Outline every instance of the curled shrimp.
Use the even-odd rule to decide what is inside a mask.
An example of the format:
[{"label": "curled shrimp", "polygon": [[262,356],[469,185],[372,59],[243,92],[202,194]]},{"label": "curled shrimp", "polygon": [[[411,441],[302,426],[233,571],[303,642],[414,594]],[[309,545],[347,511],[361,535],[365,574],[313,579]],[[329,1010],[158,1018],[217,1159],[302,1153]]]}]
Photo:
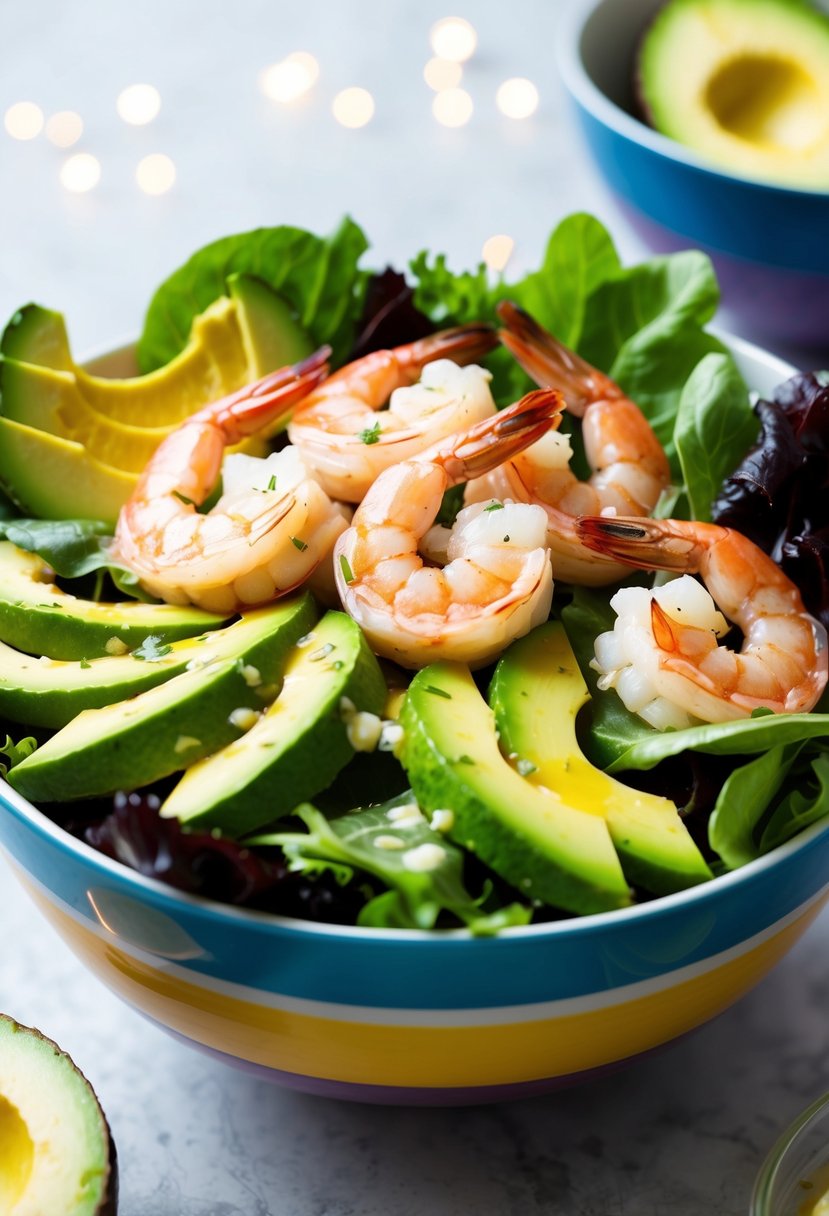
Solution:
[{"label": "curled shrimp", "polygon": [[496,309],[505,326],[498,336],[537,384],[555,386],[562,392],[569,412],[582,419],[582,434],[587,460],[593,471],[586,482],[579,481],[569,466],[571,452],[569,436],[551,432],[480,482],[467,487],[465,501],[470,502],[493,495],[542,505],[548,516],[548,540],[557,577],[577,584],[602,585],[625,576],[625,567],[585,548],[574,523],[579,515],[650,515],[671,477],[665,452],[638,406],[627,398],[618,385],[563,345],[514,304],[504,301]]},{"label": "curled shrimp", "polygon": [[552,595],[552,573],[549,552],[545,544],[546,518],[540,508],[525,504],[480,503],[465,509],[457,519],[448,546],[448,564],[442,569],[425,565],[417,545],[435,520],[445,489],[484,472],[544,434],[563,405],[560,393],[539,389],[506,410],[383,472],[371,487],[336,546],[334,568],[341,599],[348,613],[358,622],[377,653],[411,669],[444,659],[482,666],[548,616]]},{"label": "curled shrimp", "polygon": [[[636,567],[700,573],[706,588],[690,577],[679,578],[658,589],[624,588],[610,600],[618,615],[614,630],[597,637],[595,668],[602,673],[601,687],[615,687],[627,707],[658,728],[689,726],[693,719],[714,722],[749,716],[759,706],[781,713],[807,712],[816,705],[828,680],[826,628],[806,611],[798,589],[768,555],[737,531],[708,523],[666,520],[586,518],[579,521],[579,531],[586,545]],[[739,653],[716,643],[729,626],[714,604],[744,633]]]},{"label": "curled shrimp", "polygon": [[209,513],[201,514],[195,508],[208,497],[218,477],[226,447],[264,429],[319,383],[326,371],[327,348],[294,367],[284,369],[195,413],[161,443],[140,477],[135,490],[120,512],[112,552],[114,558],[135,572],[148,592],[172,604],[192,603],[214,612],[231,612],[274,599],[304,582],[329,552],[347,521],[288,448],[268,461],[281,461],[281,472],[259,489],[238,485],[225,492]]},{"label": "curled shrimp", "polygon": [[335,499],[359,503],[376,477],[390,465],[407,460],[448,435],[493,414],[496,408],[488,387],[490,374],[480,367],[461,368],[457,365],[473,363],[498,344],[494,330],[487,324],[472,324],[437,333],[391,350],[375,351],[338,370],[304,401],[288,428],[289,439],[298,449],[321,485]]}]

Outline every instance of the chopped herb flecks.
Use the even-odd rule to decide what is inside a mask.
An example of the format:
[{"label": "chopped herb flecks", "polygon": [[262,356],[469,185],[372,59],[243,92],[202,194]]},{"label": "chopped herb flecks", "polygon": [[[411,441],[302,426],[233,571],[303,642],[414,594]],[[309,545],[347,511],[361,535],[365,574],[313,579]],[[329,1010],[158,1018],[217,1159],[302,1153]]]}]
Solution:
[{"label": "chopped herb flecks", "polygon": [[195,505],[194,501],[185,495],[179,492],[174,490],[173,492],[174,496],[180,500],[183,504],[192,506]]},{"label": "chopped herb flecks", "polygon": [[354,581],[354,576],[347,558],[345,555],[340,555],[340,566],[343,577],[346,583],[349,584]]},{"label": "chopped herb flecks", "polygon": [[493,502],[484,508],[484,512],[492,512],[498,510],[503,509],[503,504],[498,502]]},{"label": "chopped herb flecks", "polygon": [[447,699],[452,699],[451,694],[442,689],[429,685],[425,686],[425,691],[431,694]]},{"label": "chopped herb flecks", "polygon": [[368,445],[376,444],[380,440],[381,432],[380,422],[378,420],[372,427],[366,428],[360,432],[358,436],[362,443]]},{"label": "chopped herb flecks", "polygon": [[308,544],[300,539],[292,536],[291,539],[292,544],[301,552],[305,551],[308,547]]}]

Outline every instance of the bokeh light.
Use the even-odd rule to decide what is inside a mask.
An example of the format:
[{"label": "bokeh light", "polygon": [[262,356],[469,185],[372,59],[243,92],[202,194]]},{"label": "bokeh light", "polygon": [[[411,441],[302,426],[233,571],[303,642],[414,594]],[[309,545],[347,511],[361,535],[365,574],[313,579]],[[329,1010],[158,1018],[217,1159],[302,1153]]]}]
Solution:
[{"label": "bokeh light", "polygon": [[455,128],[465,125],[470,119],[473,112],[473,105],[472,98],[465,90],[458,88],[443,90],[436,94],[432,103],[433,116],[442,125]]},{"label": "bokeh light", "polygon": [[432,57],[425,65],[423,75],[425,81],[429,87],[436,91],[441,91],[446,89],[455,88],[460,84],[463,73],[463,69],[460,63],[437,57]]},{"label": "bokeh light", "polygon": [[266,68],[261,74],[260,81],[262,90],[271,100],[282,103],[290,103],[307,93],[316,82],[319,76],[319,65],[314,56],[307,52],[298,51],[290,54],[285,59]]},{"label": "bokeh light", "polygon": [[477,45],[477,33],[469,21],[458,17],[448,17],[440,20],[433,25],[430,31],[430,44],[435,55],[441,58],[461,63],[469,59],[474,52]]},{"label": "bokeh light", "polygon": [[135,84],[124,89],[119,95],[116,102],[117,111],[122,120],[131,125],[144,125],[152,121],[160,111],[161,105],[161,99],[158,91],[154,86],[147,84]]},{"label": "bokeh light", "polygon": [[505,268],[513,252],[515,244],[513,237],[503,234],[496,234],[487,239],[483,244],[481,256],[486,265],[492,270],[500,272]]},{"label": "bokeh light", "polygon": [[100,164],[96,157],[88,153],[78,153],[67,158],[62,165],[60,172],[60,180],[64,188],[74,193],[84,193],[93,189],[99,182],[101,175],[101,169]]},{"label": "bokeh light", "polygon": [[44,127],[44,116],[40,107],[33,102],[21,101],[10,106],[6,111],[4,119],[5,129],[10,136],[18,140],[30,140],[36,138]]},{"label": "bokeh light", "polygon": [[539,102],[539,95],[536,86],[529,80],[525,78],[512,78],[503,82],[497,90],[496,101],[498,108],[505,116],[515,119],[523,119],[532,115],[537,109]]},{"label": "bokeh light", "polygon": [[174,183],[176,176],[175,164],[167,155],[160,153],[154,153],[143,158],[139,163],[136,169],[136,180],[140,189],[148,195],[161,195],[170,189]]},{"label": "bokeh light", "polygon": [[350,128],[359,128],[367,124],[374,115],[375,105],[372,95],[366,89],[358,87],[351,87],[343,90],[335,96],[332,106],[332,111],[335,118],[341,125]]},{"label": "bokeh light", "polygon": [[66,148],[75,144],[82,137],[84,124],[81,116],[73,111],[60,111],[50,116],[46,123],[45,132],[47,139],[57,147]]}]

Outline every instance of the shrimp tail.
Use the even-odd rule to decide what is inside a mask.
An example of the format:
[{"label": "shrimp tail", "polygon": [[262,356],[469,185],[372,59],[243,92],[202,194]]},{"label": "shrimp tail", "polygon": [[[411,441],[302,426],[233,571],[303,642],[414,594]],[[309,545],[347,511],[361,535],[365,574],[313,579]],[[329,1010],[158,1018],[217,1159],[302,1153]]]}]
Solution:
[{"label": "shrimp tail", "polygon": [[681,522],[634,518],[585,516],[576,520],[576,531],[586,547],[605,556],[638,568],[670,570],[687,572],[697,569],[700,547],[700,535],[704,530],[704,525],[694,524],[694,533],[684,531]]},{"label": "shrimp tail", "polygon": [[441,358],[450,359],[457,364],[464,365],[476,362],[498,346],[498,337],[493,326],[483,322],[476,322],[440,331],[413,342],[404,348],[405,354],[398,352],[398,360],[418,375],[424,365]]},{"label": "shrimp tail", "polygon": [[449,446],[442,445],[431,459],[439,459],[450,479],[457,483],[484,475],[519,453],[542,437],[557,421],[565,406],[561,394],[555,389],[538,389],[526,395],[512,406],[482,421],[468,431],[459,444],[456,437],[451,437]]},{"label": "shrimp tail", "polygon": [[198,421],[207,420],[220,430],[228,444],[233,444],[274,424],[294,406],[320,384],[327,374],[331,348],[325,345],[303,361],[276,371],[209,406],[192,417]]},{"label": "shrimp tail", "polygon": [[496,310],[505,327],[498,330],[498,337],[532,379],[539,385],[555,385],[563,392],[569,410],[580,418],[589,404],[599,398],[621,396],[621,391],[608,379],[542,327],[526,312],[510,301],[501,301]]}]

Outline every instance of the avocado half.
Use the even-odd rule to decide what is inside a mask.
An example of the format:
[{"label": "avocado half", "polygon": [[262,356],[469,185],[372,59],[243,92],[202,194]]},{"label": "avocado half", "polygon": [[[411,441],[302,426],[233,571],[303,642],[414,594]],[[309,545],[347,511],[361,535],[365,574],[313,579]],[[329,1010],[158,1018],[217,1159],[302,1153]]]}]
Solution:
[{"label": "avocado half", "polygon": [[637,66],[637,88],[647,120],[660,132],[697,151],[736,174],[821,190],[829,188],[829,15],[806,0],[670,0],[659,11],[642,39]]},{"label": "avocado half", "polygon": [[12,1216],[115,1216],[117,1205],[117,1158],[108,1125],[93,1088],[66,1053],[39,1032],[0,1014],[0,1212]]}]

